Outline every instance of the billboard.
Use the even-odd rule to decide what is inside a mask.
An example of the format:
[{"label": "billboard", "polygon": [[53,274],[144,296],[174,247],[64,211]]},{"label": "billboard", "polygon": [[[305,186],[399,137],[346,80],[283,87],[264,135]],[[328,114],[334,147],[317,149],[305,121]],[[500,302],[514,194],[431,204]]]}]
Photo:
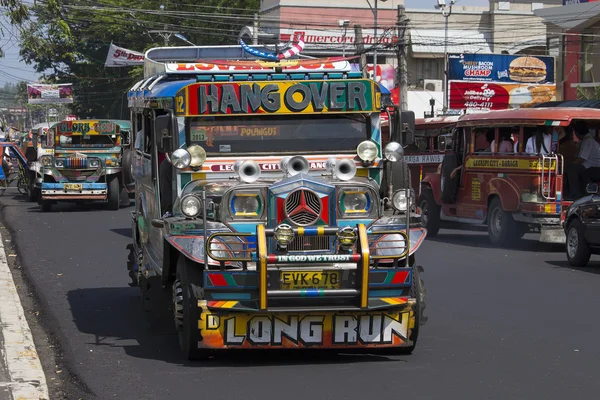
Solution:
[{"label": "billboard", "polygon": [[111,43],[107,56],[105,63],[105,67],[118,67],[136,65],[143,65],[145,57],[144,54],[117,46]]},{"label": "billboard", "polygon": [[42,104],[73,103],[72,84],[27,84],[28,96],[28,104]]},{"label": "billboard", "polygon": [[531,83],[538,84],[555,82],[555,64],[554,57],[544,56],[527,56],[496,54],[448,54],[448,80],[453,81],[477,81],[492,82],[515,83]]},{"label": "billboard", "polygon": [[449,84],[449,108],[459,110],[482,111],[496,110],[514,108],[527,108],[539,103],[555,100],[556,94],[556,86],[552,84],[533,85],[509,83],[467,82],[463,81],[451,81]]}]

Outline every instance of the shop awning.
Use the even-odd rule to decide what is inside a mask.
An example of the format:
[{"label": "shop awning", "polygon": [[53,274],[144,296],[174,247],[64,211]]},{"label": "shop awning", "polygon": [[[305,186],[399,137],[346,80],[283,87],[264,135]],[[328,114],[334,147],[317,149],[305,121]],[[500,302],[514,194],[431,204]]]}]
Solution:
[{"label": "shop awning", "polygon": [[557,26],[567,31],[582,29],[594,24],[600,21],[600,9],[598,6],[598,2],[591,2],[587,3],[581,3],[571,4],[560,7],[553,7],[534,10],[534,14],[544,19],[544,23],[549,23]]},{"label": "shop awning", "polygon": [[[448,53],[493,53],[490,46],[491,38],[490,34],[481,32],[474,30],[448,30],[448,44],[446,49]],[[427,57],[443,55],[445,51],[445,30],[410,29],[410,33],[411,47],[415,57]]]}]

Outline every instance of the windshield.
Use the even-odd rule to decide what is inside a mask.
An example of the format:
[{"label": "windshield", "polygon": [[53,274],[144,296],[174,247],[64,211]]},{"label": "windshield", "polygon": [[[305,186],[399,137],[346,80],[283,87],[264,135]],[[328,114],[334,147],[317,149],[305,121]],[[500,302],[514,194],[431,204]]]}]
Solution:
[{"label": "windshield", "polygon": [[217,154],[232,153],[242,154],[249,153],[308,153],[355,152],[358,144],[368,138],[368,118],[362,114],[352,114],[350,115],[315,115],[248,117],[194,118],[187,120],[186,133],[186,139],[188,143],[202,146],[209,153]]},{"label": "windshield", "polygon": [[65,148],[110,148],[116,146],[117,135],[59,135],[57,146]]}]

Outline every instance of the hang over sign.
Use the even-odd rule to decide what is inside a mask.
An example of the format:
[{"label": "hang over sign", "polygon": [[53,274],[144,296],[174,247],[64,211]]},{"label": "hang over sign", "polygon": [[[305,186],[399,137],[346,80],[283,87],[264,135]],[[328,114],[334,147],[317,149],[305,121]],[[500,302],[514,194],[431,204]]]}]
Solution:
[{"label": "hang over sign", "polygon": [[178,93],[176,101],[177,108],[176,112],[180,115],[213,115],[217,114],[232,115],[264,114],[273,113],[310,113],[333,112],[370,112],[377,111],[372,83],[365,80],[339,81],[331,81],[275,82],[266,82],[194,84],[190,85]]}]

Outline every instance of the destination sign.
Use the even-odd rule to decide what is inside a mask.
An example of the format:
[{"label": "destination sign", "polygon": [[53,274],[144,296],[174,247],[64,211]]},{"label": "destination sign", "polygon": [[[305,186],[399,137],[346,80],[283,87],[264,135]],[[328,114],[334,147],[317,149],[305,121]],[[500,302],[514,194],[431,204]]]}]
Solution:
[{"label": "destination sign", "polygon": [[321,81],[250,82],[238,83],[201,83],[189,85],[180,91],[176,97],[176,113],[183,116],[206,115],[238,115],[282,113],[287,114],[291,113],[356,112],[375,112],[378,108],[373,83],[368,80],[328,80]]},{"label": "destination sign", "polygon": [[100,121],[96,120],[84,121],[79,121],[67,121],[61,122],[56,125],[56,129],[57,135],[78,135],[101,134],[118,134],[118,125],[110,121]]},{"label": "destination sign", "polygon": [[553,170],[557,167],[555,161],[543,163],[540,159],[507,159],[485,158],[469,158],[466,163],[467,168],[480,169],[478,168],[493,169],[510,169],[533,170],[541,170],[543,165],[544,168]]}]

